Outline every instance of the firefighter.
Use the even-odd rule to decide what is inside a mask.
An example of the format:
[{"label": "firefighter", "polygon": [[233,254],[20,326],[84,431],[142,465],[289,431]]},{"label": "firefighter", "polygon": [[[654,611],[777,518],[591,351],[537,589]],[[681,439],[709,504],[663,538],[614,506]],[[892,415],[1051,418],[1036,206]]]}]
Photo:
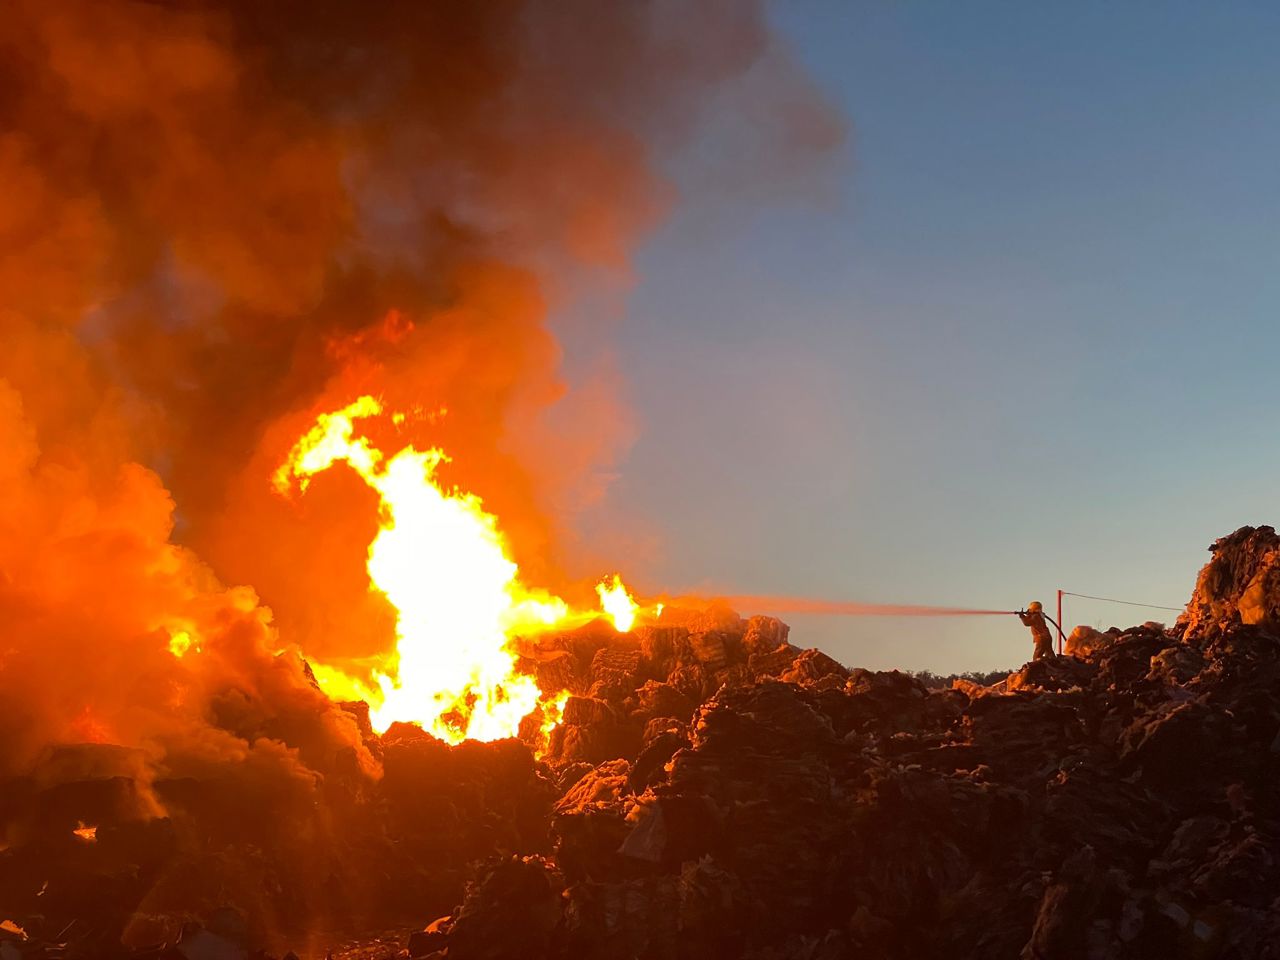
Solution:
[{"label": "firefighter", "polygon": [[1042,604],[1038,601],[1032,601],[1025,610],[1019,611],[1018,615],[1024,625],[1030,628],[1034,641],[1033,660],[1039,660],[1054,655],[1051,633],[1044,619]]}]

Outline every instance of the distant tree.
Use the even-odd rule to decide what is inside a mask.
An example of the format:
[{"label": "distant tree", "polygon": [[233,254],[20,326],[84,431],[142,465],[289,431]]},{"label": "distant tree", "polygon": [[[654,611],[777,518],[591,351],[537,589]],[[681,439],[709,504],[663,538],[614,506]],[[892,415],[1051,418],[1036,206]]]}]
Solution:
[{"label": "distant tree", "polygon": [[1007,678],[1013,670],[1006,669],[986,672],[970,671],[956,674],[938,675],[928,670],[912,672],[913,676],[920,681],[929,689],[947,689],[951,687],[955,679],[962,679],[984,686],[990,686]]}]

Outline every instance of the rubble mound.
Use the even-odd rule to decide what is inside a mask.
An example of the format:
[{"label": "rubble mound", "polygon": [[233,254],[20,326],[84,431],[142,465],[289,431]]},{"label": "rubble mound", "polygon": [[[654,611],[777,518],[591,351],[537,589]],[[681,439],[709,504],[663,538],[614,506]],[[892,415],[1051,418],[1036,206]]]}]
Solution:
[{"label": "rubble mound", "polygon": [[1280,627],[1280,538],[1271,526],[1250,527],[1246,526],[1215,542],[1210,548],[1212,559],[1201,570],[1191,599],[1178,624],[1188,638],[1207,638],[1239,624]]},{"label": "rubble mound", "polygon": [[[371,794],[347,798],[343,822],[360,826],[325,858],[328,896],[349,911],[362,889],[365,907],[346,926],[402,923],[397,939],[366,942],[357,955],[465,960],[611,960],[911,958],[1280,958],[1280,628],[1272,593],[1280,539],[1266,527],[1244,529],[1216,543],[1185,616],[1171,630],[1154,623],[1083,636],[1074,655],[1032,662],[991,687],[968,681],[933,691],[908,674],[847,669],[819,651],[798,649],[779,620],[702,611],[621,635],[592,627],[543,638],[523,651],[529,671],[572,693],[545,755],[537,760],[521,741],[448,747],[413,728],[395,728],[377,742],[387,773]],[[30,940],[0,929],[20,956],[34,955],[37,936],[60,930],[76,893],[65,874],[54,888],[59,914],[17,878],[58,872],[20,844],[0,854],[0,888]],[[181,843],[155,826],[142,876],[169,876],[161,865]],[[139,912],[126,879],[117,879],[115,910]],[[265,861],[252,876],[291,890]],[[203,916],[207,936],[233,937]],[[104,812],[123,780],[97,797]],[[64,817],[84,798],[63,797]],[[399,920],[416,910],[416,932]],[[123,843],[114,827],[103,839]]]}]

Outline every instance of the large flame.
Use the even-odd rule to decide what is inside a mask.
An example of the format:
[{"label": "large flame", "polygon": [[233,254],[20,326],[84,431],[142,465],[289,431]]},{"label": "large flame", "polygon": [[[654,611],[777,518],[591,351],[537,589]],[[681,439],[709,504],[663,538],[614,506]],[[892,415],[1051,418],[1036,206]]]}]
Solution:
[{"label": "large flame", "polygon": [[614,574],[604,579],[597,585],[596,590],[602,608],[619,632],[628,632],[634,624],[639,607],[630,595],[618,574]]},{"label": "large flame", "polygon": [[[384,594],[397,611],[396,653],[374,671],[375,688],[330,665],[312,665],[319,684],[331,697],[369,700],[373,727],[380,732],[396,721],[416,722],[437,737],[455,743],[465,739],[492,740],[516,735],[524,718],[539,711],[544,735],[557,723],[567,693],[552,691],[545,697],[532,677],[518,672],[509,641],[515,635],[539,631],[576,617],[564,600],[522,584],[496,520],[473,494],[441,487],[435,472],[449,458],[439,449],[420,451],[410,445],[389,458],[356,433],[354,421],[383,413],[379,400],[365,395],[340,411],[321,415],[275,474],[275,487],[285,494],[295,486],[305,492],[311,476],[344,461],[380,496],[380,530],[369,547],[367,568],[372,585]],[[600,592],[603,607],[619,631],[629,630],[635,616],[635,606],[616,574]]]}]

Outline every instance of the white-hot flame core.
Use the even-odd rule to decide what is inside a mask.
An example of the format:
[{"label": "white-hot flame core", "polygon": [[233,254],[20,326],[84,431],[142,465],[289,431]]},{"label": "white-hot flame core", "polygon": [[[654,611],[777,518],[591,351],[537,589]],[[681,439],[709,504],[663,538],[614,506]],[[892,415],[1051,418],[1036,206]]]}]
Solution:
[{"label": "white-hot flame core", "polygon": [[628,632],[635,623],[638,606],[629,594],[619,575],[615,574],[601,581],[596,588],[602,608],[619,632]]},{"label": "white-hot flame core", "polygon": [[[374,728],[380,732],[396,721],[415,722],[449,743],[467,739],[490,740],[516,735],[523,719],[536,711],[544,697],[532,677],[519,673],[507,640],[515,634],[546,628],[574,616],[562,599],[522,585],[496,521],[474,494],[442,489],[436,478],[437,467],[449,460],[439,449],[420,451],[408,446],[388,460],[364,438],[355,436],[354,420],[380,414],[381,403],[365,395],[341,411],[320,416],[275,475],[275,485],[284,493],[295,483],[304,491],[311,476],[345,461],[380,496],[380,530],[369,547],[367,568],[372,585],[383,593],[397,611],[397,651],[375,672],[376,690],[330,666],[316,665],[317,680],[331,696],[368,699]],[[636,609],[617,575],[598,588],[602,606],[620,631],[630,628]],[[556,724],[566,694],[544,704],[543,734]]]}]

